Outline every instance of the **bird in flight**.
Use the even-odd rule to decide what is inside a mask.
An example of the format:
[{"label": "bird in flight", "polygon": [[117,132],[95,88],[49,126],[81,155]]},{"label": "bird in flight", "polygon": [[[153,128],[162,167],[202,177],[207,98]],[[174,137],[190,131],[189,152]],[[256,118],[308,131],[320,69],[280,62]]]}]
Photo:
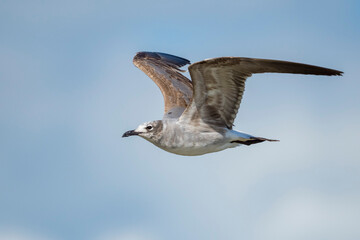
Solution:
[{"label": "bird in flight", "polygon": [[191,64],[188,68],[191,80],[180,73],[185,71],[179,68],[191,63],[186,59],[168,54],[156,52],[139,52],[134,56],[133,63],[154,81],[160,89],[164,98],[165,108],[163,119],[144,123],[138,126],[135,130],[124,132],[123,137],[138,135],[162,149],[174,154],[190,156],[201,155],[235,147],[241,145],[250,145],[266,141],[279,141],[256,136],[233,130],[233,124],[241,102],[244,91],[246,79],[257,73],[282,73],[324,75],[330,76],[334,75],[341,76],[343,72],[331,69],[310,65],[285,61],[237,57],[224,57],[208,59]]}]

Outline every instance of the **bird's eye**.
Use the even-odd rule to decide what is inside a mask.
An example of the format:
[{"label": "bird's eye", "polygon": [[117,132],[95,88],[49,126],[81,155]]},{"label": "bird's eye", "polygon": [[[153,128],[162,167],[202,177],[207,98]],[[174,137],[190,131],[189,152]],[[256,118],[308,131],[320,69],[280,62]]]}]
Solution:
[{"label": "bird's eye", "polygon": [[150,126],[147,126],[146,129],[148,130],[150,130],[154,127]]}]

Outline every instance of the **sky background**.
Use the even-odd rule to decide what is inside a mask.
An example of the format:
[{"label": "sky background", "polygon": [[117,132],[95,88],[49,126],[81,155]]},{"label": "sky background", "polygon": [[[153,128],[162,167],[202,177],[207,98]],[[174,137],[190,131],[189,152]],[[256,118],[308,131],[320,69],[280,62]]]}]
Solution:
[{"label": "sky background", "polygon": [[[360,2],[356,0],[330,1],[297,0],[207,1],[84,1],[80,0],[50,1],[34,1],[0,0],[0,240],[182,240],[187,239],[301,240],[305,239],[330,240],[360,240],[360,81],[359,77],[360,29]],[[143,122],[162,118],[163,108],[162,95],[153,82],[131,63],[136,52],[145,50],[165,52],[186,58],[193,62],[213,57],[236,56],[277,59],[307,63],[345,71],[344,77],[329,77],[270,74],[255,75],[247,81],[246,90],[235,124],[235,129],[263,137],[280,139],[280,143],[264,143],[196,157],[186,157],[170,154],[137,137],[122,139],[122,134]]]}]

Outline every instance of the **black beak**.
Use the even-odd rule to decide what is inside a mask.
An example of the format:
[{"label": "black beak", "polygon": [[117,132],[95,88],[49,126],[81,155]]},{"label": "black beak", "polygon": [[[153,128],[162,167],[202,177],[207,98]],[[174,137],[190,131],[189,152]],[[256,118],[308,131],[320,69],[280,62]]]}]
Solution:
[{"label": "black beak", "polygon": [[126,132],[121,136],[123,137],[127,137],[135,135],[138,135],[140,133],[136,132],[134,131],[136,130],[131,130]]}]

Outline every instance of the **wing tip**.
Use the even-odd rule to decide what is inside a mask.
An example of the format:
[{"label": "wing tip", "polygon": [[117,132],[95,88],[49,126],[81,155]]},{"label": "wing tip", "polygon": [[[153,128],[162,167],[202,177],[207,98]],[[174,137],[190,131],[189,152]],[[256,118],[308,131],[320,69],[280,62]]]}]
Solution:
[{"label": "wing tip", "polygon": [[133,59],[133,62],[136,62],[137,60],[146,59],[158,61],[162,62],[173,67],[179,68],[191,63],[189,60],[173,55],[165,53],[158,52],[140,51],[142,52],[137,52]]},{"label": "wing tip", "polygon": [[328,69],[324,68],[325,70],[326,71],[322,71],[318,73],[311,73],[309,74],[320,75],[335,76],[343,76],[344,72],[332,69]]},{"label": "wing tip", "polygon": [[338,76],[343,76],[344,72],[340,71],[337,71],[336,69],[336,73],[333,75]]}]

